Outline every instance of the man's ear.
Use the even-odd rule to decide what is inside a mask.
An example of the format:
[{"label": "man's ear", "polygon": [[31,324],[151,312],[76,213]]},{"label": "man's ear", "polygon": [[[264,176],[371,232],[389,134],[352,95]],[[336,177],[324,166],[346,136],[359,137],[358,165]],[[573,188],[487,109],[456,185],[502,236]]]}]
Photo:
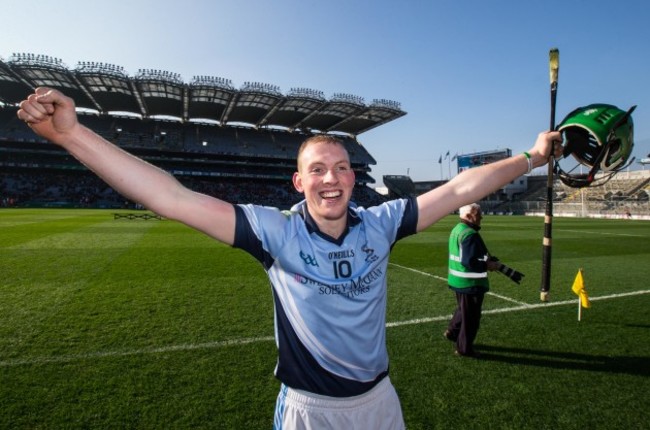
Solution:
[{"label": "man's ear", "polygon": [[292,180],[293,184],[295,188],[299,193],[303,193],[304,190],[302,186],[302,179],[299,172],[294,172]]}]

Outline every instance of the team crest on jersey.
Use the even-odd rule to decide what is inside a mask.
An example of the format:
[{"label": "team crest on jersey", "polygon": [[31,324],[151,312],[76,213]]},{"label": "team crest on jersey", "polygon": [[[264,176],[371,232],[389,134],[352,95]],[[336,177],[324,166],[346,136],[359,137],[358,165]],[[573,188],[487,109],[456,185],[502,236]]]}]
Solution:
[{"label": "team crest on jersey", "polygon": [[379,257],[374,253],[374,249],[370,248],[369,248],[367,244],[364,244],[361,248],[362,250],[366,255],[365,261],[369,263],[372,262],[376,261]]},{"label": "team crest on jersey", "polygon": [[303,260],[305,264],[317,267],[319,266],[317,261],[316,258],[308,254],[303,253],[302,249],[299,254],[301,259]]}]

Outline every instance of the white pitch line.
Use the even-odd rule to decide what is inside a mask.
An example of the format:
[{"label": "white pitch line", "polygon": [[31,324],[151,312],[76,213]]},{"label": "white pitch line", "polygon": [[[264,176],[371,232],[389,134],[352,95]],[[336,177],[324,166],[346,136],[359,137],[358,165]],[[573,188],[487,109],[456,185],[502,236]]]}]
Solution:
[{"label": "white pitch line", "polygon": [[426,276],[432,277],[439,280],[446,282],[447,281],[447,277],[442,277],[425,272],[411,268],[394,263],[389,263],[390,265],[401,268],[402,269],[410,271]]},{"label": "white pitch line", "polygon": [[587,233],[595,235],[607,235],[614,236],[635,237],[647,237],[647,235],[635,234],[620,233],[604,232],[594,231],[580,230],[562,229],[558,229],[555,231],[560,231],[578,233],[583,234]]},{"label": "white pitch line", "polygon": [[[535,304],[523,304],[519,306],[486,310],[481,313],[486,314],[496,314],[541,308],[565,305],[573,305],[577,303],[578,297],[574,300],[568,300],[557,302],[547,302]],[[395,322],[386,324],[387,327],[397,327],[401,326],[425,323],[434,322],[448,319],[451,316],[437,316],[439,317],[422,318],[405,321]],[[589,297],[590,302],[644,294],[650,294],[650,290],[642,290],[638,291],[597,297]]]},{"label": "white pitch line", "polygon": [[509,297],[501,295],[491,292],[487,292],[486,294],[496,297],[500,299],[518,304],[522,306],[530,306],[530,305],[524,302],[518,301]]},{"label": "white pitch line", "polygon": [[185,351],[205,349],[214,349],[232,346],[244,345],[269,341],[275,341],[273,336],[259,337],[238,339],[197,344],[192,344],[172,345],[164,347],[133,349],[135,350],[97,352],[92,353],[46,357],[0,361],[0,367],[11,367],[23,365],[62,363],[87,359],[121,357],[134,355],[155,354],[180,351]]},{"label": "white pitch line", "polygon": [[[391,265],[398,267],[402,269],[411,271],[419,274],[437,279],[442,281],[447,282],[447,278],[442,277],[425,272],[414,269],[404,266],[399,265],[394,263],[388,263]],[[527,304],[505,296],[496,294],[492,292],[488,292],[487,294],[501,299],[507,301],[513,302],[522,306],[526,306]]]},{"label": "white pitch line", "polygon": [[[89,359],[123,357],[135,355],[154,354],[205,349],[215,349],[232,346],[236,346],[275,341],[273,336],[246,338],[196,344],[171,345],[166,347],[144,348],[120,351],[109,351],[80,354],[8,360],[0,361],[0,368],[15,367],[25,365],[57,364]],[[578,299],[568,300],[557,302],[548,302],[536,304],[524,304],[520,306],[487,310],[483,310],[483,314],[497,314],[548,307],[576,304]],[[390,322],[386,324],[386,328],[399,327],[409,325],[420,324],[447,320],[451,315],[443,315],[434,317],[413,319],[405,321]],[[636,291],[589,298],[591,302],[645,294],[650,294],[650,290]]]}]

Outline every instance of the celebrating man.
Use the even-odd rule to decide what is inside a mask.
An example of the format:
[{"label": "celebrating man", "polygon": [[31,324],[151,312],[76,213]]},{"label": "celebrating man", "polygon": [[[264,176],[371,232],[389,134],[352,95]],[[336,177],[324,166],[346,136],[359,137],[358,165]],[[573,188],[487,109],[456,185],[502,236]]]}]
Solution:
[{"label": "celebrating man", "polygon": [[252,204],[236,205],[191,190],[181,185],[173,176],[111,144],[78,122],[73,100],[55,90],[39,88],[20,104],[18,114],[37,134],[64,148],[121,194],[164,217],[182,222],[222,242],[250,253],[264,266],[271,282],[275,307],[276,340],[279,356],[275,374],[281,382],[275,415],[274,428],[317,429],[404,429],[404,423],[398,398],[388,376],[388,359],[385,342],[386,272],[390,250],[397,240],[423,230],[459,207],[478,200],[535,167],[544,165],[552,151],[557,155],[561,154],[560,134],[552,131],[540,133],[533,148],[524,154],[463,172],[444,185],[415,198],[396,199],[368,209],[350,203],[355,177],[347,151],[336,137],[325,135],[308,138],[299,149],[293,185],[305,198],[288,212]]}]

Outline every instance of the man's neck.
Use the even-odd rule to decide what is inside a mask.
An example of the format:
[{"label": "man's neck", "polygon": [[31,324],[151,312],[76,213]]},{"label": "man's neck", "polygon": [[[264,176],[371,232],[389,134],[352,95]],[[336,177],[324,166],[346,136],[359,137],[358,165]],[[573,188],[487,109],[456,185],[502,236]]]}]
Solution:
[{"label": "man's neck", "polygon": [[314,217],[309,211],[308,207],[305,207],[306,214],[309,218],[310,224],[312,225],[311,229],[317,229],[316,233],[322,236],[324,236],[330,239],[334,242],[339,242],[347,232],[348,228],[348,215],[347,213],[340,219],[335,220],[321,219]]},{"label": "man's neck", "polygon": [[327,221],[318,223],[318,227],[321,233],[327,235],[336,240],[340,239],[341,236],[346,232],[347,228],[347,224],[345,221],[341,221],[337,220],[338,221]]}]

